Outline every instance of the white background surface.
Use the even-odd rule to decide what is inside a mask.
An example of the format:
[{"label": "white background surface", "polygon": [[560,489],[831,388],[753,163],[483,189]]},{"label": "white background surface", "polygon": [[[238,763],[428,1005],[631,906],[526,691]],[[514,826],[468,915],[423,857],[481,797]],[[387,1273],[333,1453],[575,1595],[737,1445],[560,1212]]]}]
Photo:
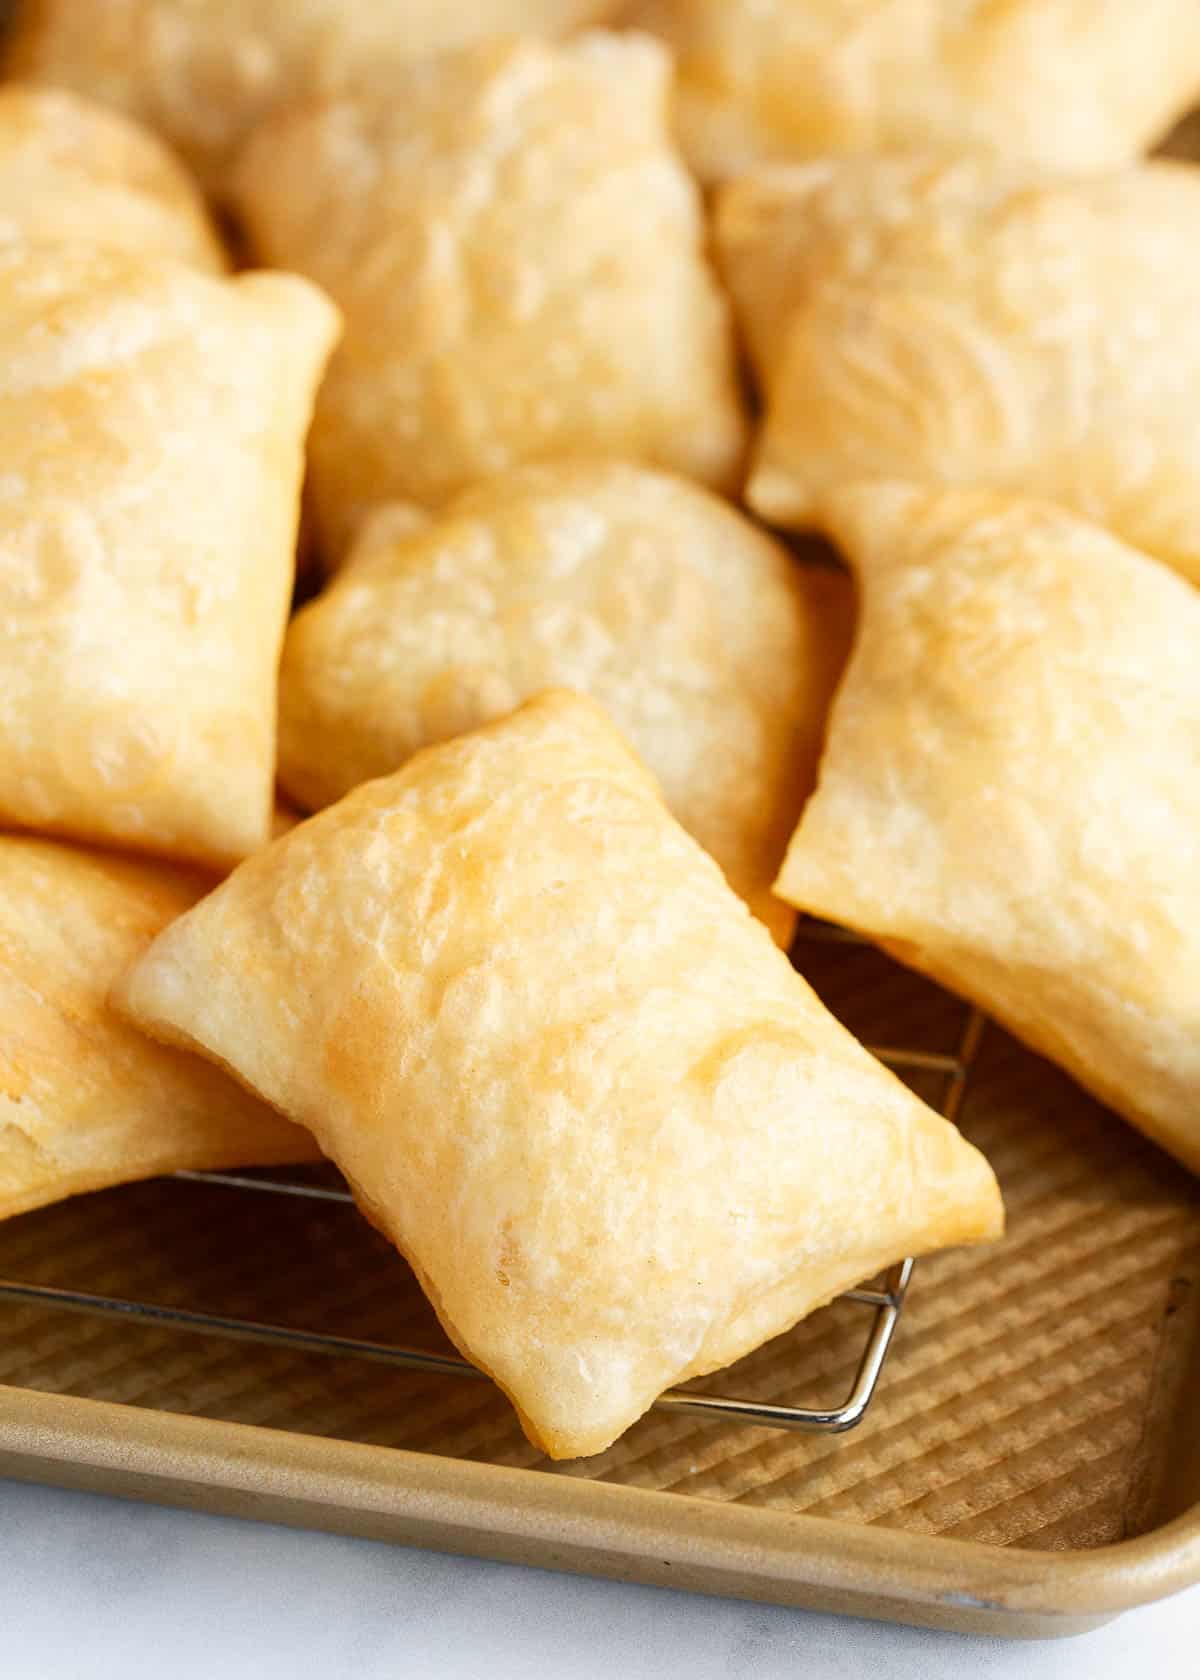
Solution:
[{"label": "white background surface", "polygon": [[962,1638],[488,1564],[363,1542],[205,1517],[0,1481],[0,1677],[4,1680],[418,1680],[789,1680],[1193,1680],[1200,1676],[1200,1588],[1073,1640],[1031,1644]]}]

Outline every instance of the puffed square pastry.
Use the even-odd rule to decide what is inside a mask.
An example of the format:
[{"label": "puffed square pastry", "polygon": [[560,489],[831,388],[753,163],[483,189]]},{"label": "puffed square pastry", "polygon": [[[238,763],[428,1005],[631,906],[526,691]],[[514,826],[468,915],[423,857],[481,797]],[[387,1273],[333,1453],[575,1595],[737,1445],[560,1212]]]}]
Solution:
[{"label": "puffed square pastry", "polygon": [[705,229],[697,190],[668,144],[666,103],[670,68],[662,47],[648,39],[593,33],[563,47],[526,39],[440,55],[398,71],[383,95],[279,112],[254,135],[237,171],[238,198],[246,224],[262,260],[308,274],[326,288],[346,315],[346,334],[322,391],[311,444],[315,505],[328,549],[339,552],[365,510],[395,498],[434,507],[483,478],[526,462],[582,454],[613,455],[660,465],[724,489],[737,481],[745,438],[728,307],[704,256]]},{"label": "puffed square pastry", "polygon": [[292,583],[304,438],[316,383],[336,331],[336,311],[307,281],[277,274],[215,280],[174,262],[153,262],[84,245],[0,246],[0,822],[225,866],[268,839],[274,775],[277,667]]},{"label": "puffed square pastry", "polygon": [[674,815],[720,864],[731,884],[786,945],[795,916],[770,890],[816,772],[829,700],[847,655],[854,599],[846,574],[804,565],[720,499],[686,481],[621,463],[563,463],[522,468],[465,494],[424,524],[408,509],[383,509],[366,527],[349,563],[327,591],[293,618],[285,642],[280,675],[279,778],[292,797],[310,810],[335,801],[363,780],[393,771],[420,748],[493,720],[548,687],[568,686],[597,699],[655,776]]},{"label": "puffed square pastry", "polygon": [[346,1174],[365,1213],[408,1258],[451,1338],[511,1397],[532,1440],[557,1458],[601,1451],[671,1384],[731,1362],[856,1281],[906,1253],[997,1236],[1003,1210],[985,1159],[861,1048],[826,1011],[704,853],[669,816],[655,785],[595,704],[554,690],[495,724],[417,754],[399,773],[364,785],[248,862],[152,945],[120,987],[121,1006],[150,1033],[209,1053],[313,1133]]},{"label": "puffed square pastry", "polygon": [[1197,1171],[1200,1159],[1200,594],[1165,567],[1062,509],[983,493],[894,485],[861,486],[834,499],[829,522],[854,562],[862,607],[854,650],[834,708],[817,791],[806,808],[777,887],[796,906],[858,929],[903,961],[967,996]]},{"label": "puffed square pastry", "polygon": [[309,1134],[269,1109],[203,1059],[153,1042],[108,1007],[107,990],[170,921],[193,905],[214,883],[210,878],[157,862],[124,858],[41,838],[0,834],[0,1219],[83,1192],[169,1172],[297,1162],[321,1158]]},{"label": "puffed square pastry", "polygon": [[167,137],[211,191],[222,191],[236,151],[257,120],[276,104],[328,94],[371,78],[385,84],[390,69],[415,56],[504,33],[559,33],[606,20],[617,8],[614,0],[21,0],[6,60],[7,73],[68,87],[134,115]]},{"label": "puffed square pastry", "polygon": [[213,273],[225,272],[228,260],[197,188],[181,164],[154,135],[112,111],[63,91],[27,85],[0,86],[0,240],[76,241],[120,249],[150,257],[172,257]]},{"label": "puffed square pastry", "polygon": [[995,0],[662,0],[635,0],[625,17],[663,36],[679,60],[678,125],[692,166],[706,179],[724,178],[761,162],[880,151],[905,146],[988,151],[1068,170],[1102,168],[1128,161],[1150,146],[1200,95],[1200,8],[1191,0]]},{"label": "puffed square pastry", "polygon": [[984,487],[1061,502],[1200,581],[1200,322],[1194,282],[1195,253],[1200,243],[1200,169],[1162,161],[1099,177],[1069,181],[974,161],[907,156],[810,165],[764,173],[726,189],[717,219],[724,258],[767,398],[767,417],[756,451],[747,498],[762,516],[783,524],[808,525],[825,495],[856,480],[893,477],[934,484]]}]

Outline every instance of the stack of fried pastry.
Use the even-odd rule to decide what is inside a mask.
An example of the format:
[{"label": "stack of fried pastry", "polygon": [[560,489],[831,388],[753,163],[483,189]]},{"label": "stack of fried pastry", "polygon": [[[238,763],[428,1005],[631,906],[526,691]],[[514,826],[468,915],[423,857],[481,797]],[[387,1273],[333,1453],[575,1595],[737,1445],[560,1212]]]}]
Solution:
[{"label": "stack of fried pastry", "polygon": [[[1200,799],[1200,352],[1187,257],[1200,230],[1200,175],[1138,156],[1200,92],[1200,18],[1190,1],[1026,0],[998,9],[913,0],[865,11],[842,0],[497,0],[487,6],[130,0],[28,0],[18,11],[0,104],[0,1030],[0,1215],[160,1171],[332,1158],[368,1217],[408,1260],[451,1338],[509,1394],[531,1439],[559,1458],[600,1451],[674,1383],[729,1363],[900,1256],[1000,1235],[1002,1203],[987,1162],[836,1023],[784,956],[798,909],[851,926],[994,1015],[1199,1171]],[[304,480],[327,583],[290,615]],[[201,193],[237,218],[239,249],[272,268],[235,273]],[[832,538],[854,573],[812,561],[768,525]],[[275,784],[308,818],[272,818]],[[762,410],[746,402],[738,333]]]}]

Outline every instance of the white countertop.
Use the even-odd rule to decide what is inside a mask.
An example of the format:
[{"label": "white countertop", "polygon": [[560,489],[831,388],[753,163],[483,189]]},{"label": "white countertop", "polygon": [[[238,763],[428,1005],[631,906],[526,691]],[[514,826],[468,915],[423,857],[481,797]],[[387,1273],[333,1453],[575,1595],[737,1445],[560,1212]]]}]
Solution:
[{"label": "white countertop", "polygon": [[0,1481],[0,1675],[5,1680],[244,1680],[591,1680],[842,1680],[962,1680],[1193,1680],[1200,1671],[1200,1588],[1073,1640],[1029,1644],[956,1637],[471,1561],[377,1544],[201,1516]]}]

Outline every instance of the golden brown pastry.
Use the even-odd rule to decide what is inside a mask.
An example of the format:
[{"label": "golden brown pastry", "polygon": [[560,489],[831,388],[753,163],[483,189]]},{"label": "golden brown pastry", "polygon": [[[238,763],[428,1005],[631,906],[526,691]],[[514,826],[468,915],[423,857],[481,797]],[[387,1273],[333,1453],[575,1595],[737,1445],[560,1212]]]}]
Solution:
[{"label": "golden brown pastry", "polygon": [[1200,170],[1161,162],[1071,182],[1000,166],[908,156],[797,167],[734,184],[723,197],[718,223],[726,264],[769,402],[747,496],[763,517],[786,524],[809,524],[825,494],[855,480],[894,477],[940,484],[987,487],[1059,501],[1200,580],[1200,321],[1193,274],[1200,237]]},{"label": "golden brown pastry", "polygon": [[214,1055],[284,1111],[307,1123],[347,1175],[366,1213],[409,1258],[449,1334],[511,1396],[532,1439],[560,1458],[603,1449],[671,1383],[730,1362],[900,1254],[998,1235],[1002,1217],[996,1182],[982,1157],[865,1052],[825,1010],[698,847],[668,815],[655,786],[596,705],[560,690],[536,699],[503,721],[418,754],[396,775],[367,784],[240,867],[207,901],[160,936],[121,987],[122,1006],[150,1032]]},{"label": "golden brown pastry", "polygon": [[199,193],[182,166],[153,135],[116,114],[66,92],[25,85],[0,86],[0,240],[77,241],[121,249],[150,257],[173,257],[213,273],[223,273],[228,263]]},{"label": "golden brown pastry", "polygon": [[212,190],[221,189],[238,145],[260,117],[276,103],[328,94],[373,77],[382,84],[398,63],[431,51],[509,32],[557,33],[605,20],[616,8],[615,0],[22,0],[8,60],[8,72],[76,89],[138,117],[167,136]]},{"label": "golden brown pastry", "polygon": [[304,438],[314,387],[336,331],[336,312],[312,286],[291,276],[253,275],[218,281],[181,266],[75,245],[0,247],[0,822],[220,864],[234,861],[268,838],[273,785],[277,663],[290,593]]},{"label": "golden brown pastry", "polygon": [[1061,509],[989,495],[880,484],[845,493],[831,506],[831,525],[854,561],[863,600],[854,651],[834,708],[818,786],[790,848],[777,889],[796,905],[863,931],[903,960],[973,999],[1195,1170],[1200,1163],[1200,594],[1166,568]]},{"label": "golden brown pastry", "polygon": [[213,886],[209,878],[159,863],[123,858],[38,838],[0,834],[0,1219],[76,1194],[179,1169],[207,1169],[319,1159],[311,1137],[249,1095],[203,1059],[155,1044],[108,1009],[107,989],[162,929]]},{"label": "golden brown pastry", "polygon": [[561,48],[534,41],[502,43],[435,57],[397,73],[384,96],[282,112],[256,133],[238,170],[239,201],[263,260],[308,274],[326,288],[346,313],[346,334],[321,395],[312,443],[315,506],[328,547],[340,550],[362,513],[393,498],[434,507],[478,480],[528,461],[583,454],[609,454],[661,465],[724,488],[735,483],[745,439],[726,302],[706,264],[699,195],[667,144],[665,108],[669,66],[661,47],[647,39],[591,34]]},{"label": "golden brown pastry", "polygon": [[1101,168],[1127,161],[1152,144],[1200,94],[1200,6],[1189,0],[865,0],[634,0],[625,17],[664,36],[679,57],[678,123],[692,166],[708,179],[728,176],[761,161],[868,152],[913,145],[959,150],[980,149],[1067,169]]},{"label": "golden brown pastry", "polygon": [[547,687],[569,686],[598,700],[659,781],[672,813],[719,862],[731,884],[786,945],[795,916],[769,891],[805,798],[813,786],[828,704],[848,650],[854,603],[846,574],[803,566],[726,504],[686,481],[623,464],[556,464],[517,470],[457,499],[445,513],[414,530],[409,509],[386,510],[368,525],[351,562],[327,592],[296,615],[286,637],[280,677],[279,777],[289,794],[311,810],[332,802],[366,779],[397,769],[417,749],[499,717]]}]

